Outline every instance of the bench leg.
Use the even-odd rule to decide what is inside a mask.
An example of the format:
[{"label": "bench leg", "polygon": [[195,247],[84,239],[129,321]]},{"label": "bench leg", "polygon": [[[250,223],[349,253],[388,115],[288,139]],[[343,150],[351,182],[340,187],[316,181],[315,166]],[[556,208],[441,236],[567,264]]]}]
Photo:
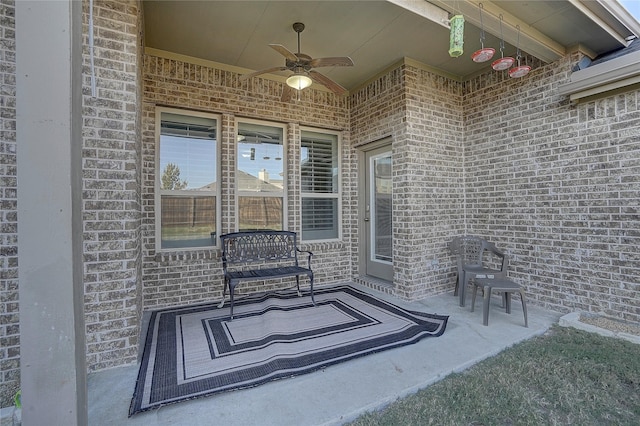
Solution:
[{"label": "bench leg", "polygon": [[483,325],[488,326],[488,319],[489,315],[490,303],[491,292],[492,290],[490,286],[485,286],[483,290],[484,291],[483,310]]},{"label": "bench leg", "polygon": [[233,320],[234,299],[234,295],[235,283],[232,283],[230,280],[229,283],[230,303],[230,320]]},{"label": "bench leg", "polygon": [[296,275],[297,290],[297,293],[298,297],[301,297],[300,286],[299,279],[299,275]]},{"label": "bench leg", "polygon": [[228,286],[228,281],[226,277],[224,280],[224,282],[223,293],[221,302],[220,303],[218,306],[219,309],[224,307],[226,293]]},{"label": "bench leg", "polygon": [[314,280],[314,276],[312,272],[309,276],[310,282],[310,294],[313,305],[315,306],[316,304],[314,297],[313,286]]}]

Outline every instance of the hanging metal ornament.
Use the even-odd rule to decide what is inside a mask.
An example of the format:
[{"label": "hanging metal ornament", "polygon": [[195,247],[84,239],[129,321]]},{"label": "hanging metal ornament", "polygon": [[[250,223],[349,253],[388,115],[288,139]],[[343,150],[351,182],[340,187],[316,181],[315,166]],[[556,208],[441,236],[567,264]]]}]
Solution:
[{"label": "hanging metal ornament", "polygon": [[502,25],[503,18],[502,14],[499,15],[500,21],[500,27],[501,39],[500,46],[501,58],[497,60],[492,63],[492,68],[497,71],[502,71],[507,69],[511,67],[515,62],[514,58],[510,57],[504,57],[504,50],[505,46]]},{"label": "hanging metal ornament", "polygon": [[485,62],[491,59],[495,53],[495,49],[491,48],[485,48],[484,45],[485,37],[485,33],[483,25],[483,20],[482,16],[483,4],[479,2],[480,20],[481,30],[480,35],[481,49],[478,50],[471,55],[472,60],[478,63]]},{"label": "hanging metal ornament", "polygon": [[527,65],[521,65],[520,62],[522,55],[519,46],[520,28],[518,24],[516,27],[518,31],[517,44],[517,52],[516,57],[518,66],[511,68],[508,72],[509,76],[513,78],[519,78],[524,76],[528,74],[531,69],[531,67]]}]

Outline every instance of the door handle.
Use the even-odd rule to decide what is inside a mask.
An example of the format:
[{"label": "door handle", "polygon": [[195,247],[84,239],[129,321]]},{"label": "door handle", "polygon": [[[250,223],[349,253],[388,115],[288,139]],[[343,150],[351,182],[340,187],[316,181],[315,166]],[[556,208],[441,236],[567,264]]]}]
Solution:
[{"label": "door handle", "polygon": [[365,222],[369,222],[370,219],[367,217],[365,217],[364,220]]}]

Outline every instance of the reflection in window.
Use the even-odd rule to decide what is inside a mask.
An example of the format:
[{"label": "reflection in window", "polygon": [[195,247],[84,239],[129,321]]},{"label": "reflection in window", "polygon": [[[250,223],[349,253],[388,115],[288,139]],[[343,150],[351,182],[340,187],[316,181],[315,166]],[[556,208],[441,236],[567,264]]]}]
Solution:
[{"label": "reflection in window", "polygon": [[216,230],[216,183],[217,120],[211,117],[176,114],[163,111],[160,114],[160,134],[158,150],[159,154],[157,171],[159,184],[160,204],[159,214],[160,249],[213,246],[214,242],[211,237]]},{"label": "reflection in window", "polygon": [[239,221],[241,225],[240,231],[264,229],[277,230],[282,230],[282,226],[283,220],[282,215],[283,209],[282,202],[282,198],[278,197],[250,197],[244,196],[239,198]]},{"label": "reflection in window", "polygon": [[373,213],[375,228],[373,229],[374,251],[374,258],[381,261],[392,262],[392,184],[391,173],[392,167],[391,156],[388,154],[383,155],[372,159],[373,165],[372,169],[374,174],[373,199]]},{"label": "reflection in window", "polygon": [[309,131],[302,131],[301,150],[301,168],[302,214],[302,240],[311,240],[335,239],[339,237],[339,216],[338,212],[339,184],[338,138],[336,134],[328,134]]},{"label": "reflection in window", "polygon": [[284,190],[285,186],[283,128],[247,122],[238,122],[237,156],[238,220],[238,230],[265,229],[282,230],[284,221],[283,210]]}]

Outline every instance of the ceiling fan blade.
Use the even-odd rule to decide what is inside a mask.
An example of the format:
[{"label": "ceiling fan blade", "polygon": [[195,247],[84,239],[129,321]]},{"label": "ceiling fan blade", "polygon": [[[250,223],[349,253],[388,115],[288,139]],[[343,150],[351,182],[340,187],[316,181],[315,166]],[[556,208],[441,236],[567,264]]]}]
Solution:
[{"label": "ceiling fan blade", "polygon": [[348,57],[327,57],[321,58],[312,59],[309,64],[312,68],[334,66],[353,66],[354,64],[352,59]]},{"label": "ceiling fan blade", "polygon": [[283,90],[281,97],[281,102],[287,102],[294,98],[295,93],[295,89],[294,89],[289,86],[285,84]]},{"label": "ceiling fan blade", "polygon": [[293,53],[283,46],[278,44],[269,44],[270,47],[278,52],[282,55],[288,60],[294,62],[298,62],[298,57]]},{"label": "ceiling fan blade", "polygon": [[322,84],[333,92],[339,95],[345,95],[348,91],[343,87],[329,78],[315,71],[311,70],[309,73],[310,78],[318,83]]},{"label": "ceiling fan blade", "polygon": [[242,82],[243,81],[261,74],[269,73],[279,71],[284,71],[288,69],[287,67],[282,66],[280,67],[275,67],[267,69],[261,70],[246,74],[240,76],[239,78]]}]

